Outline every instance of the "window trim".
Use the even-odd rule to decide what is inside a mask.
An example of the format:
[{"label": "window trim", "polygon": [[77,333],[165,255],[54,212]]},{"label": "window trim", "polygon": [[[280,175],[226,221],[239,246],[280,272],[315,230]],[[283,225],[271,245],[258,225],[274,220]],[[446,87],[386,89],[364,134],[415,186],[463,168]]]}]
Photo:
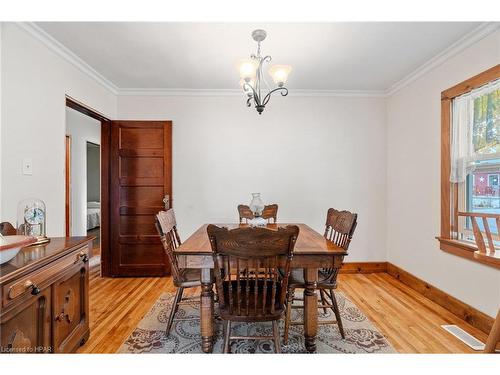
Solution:
[{"label": "window trim", "polygon": [[447,252],[478,262],[492,266],[500,269],[500,250],[495,252],[499,257],[495,256],[482,255],[478,256],[476,252],[477,248],[465,242],[452,238],[452,232],[456,232],[458,228],[458,183],[450,183],[451,163],[451,158],[450,154],[451,146],[451,124],[452,100],[457,97],[467,93],[488,83],[488,82],[500,79],[500,63],[489,69],[446,90],[441,93],[441,225],[440,236],[436,238],[440,241],[440,249]]},{"label": "window trim", "polygon": [[[494,186],[498,188],[499,187],[499,183],[500,175],[499,173],[488,173],[488,179],[487,186],[490,187]],[[491,185],[490,182],[490,177],[492,176],[496,176],[497,180],[497,184],[495,185]]]}]

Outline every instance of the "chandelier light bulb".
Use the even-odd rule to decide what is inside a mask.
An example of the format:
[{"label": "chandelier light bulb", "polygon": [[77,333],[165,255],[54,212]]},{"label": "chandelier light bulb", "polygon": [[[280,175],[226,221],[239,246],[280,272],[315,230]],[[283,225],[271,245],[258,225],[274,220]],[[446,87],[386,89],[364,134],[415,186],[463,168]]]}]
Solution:
[{"label": "chandelier light bulb", "polygon": [[280,87],[282,87],[286,82],[290,72],[291,72],[292,68],[291,66],[287,65],[274,65],[269,69],[269,73],[275,83]]},{"label": "chandelier light bulb", "polygon": [[247,60],[242,60],[239,67],[240,77],[244,80],[248,82],[249,81],[256,76],[257,65],[255,61],[250,59],[245,59]]}]

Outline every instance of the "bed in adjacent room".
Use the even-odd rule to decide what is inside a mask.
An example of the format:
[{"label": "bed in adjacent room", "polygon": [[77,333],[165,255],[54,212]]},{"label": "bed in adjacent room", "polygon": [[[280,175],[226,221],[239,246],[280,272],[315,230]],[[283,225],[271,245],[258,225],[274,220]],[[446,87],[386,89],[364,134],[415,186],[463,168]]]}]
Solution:
[{"label": "bed in adjacent room", "polygon": [[96,228],[100,226],[100,202],[94,202],[90,201],[92,202],[87,202],[87,230],[90,230]]}]

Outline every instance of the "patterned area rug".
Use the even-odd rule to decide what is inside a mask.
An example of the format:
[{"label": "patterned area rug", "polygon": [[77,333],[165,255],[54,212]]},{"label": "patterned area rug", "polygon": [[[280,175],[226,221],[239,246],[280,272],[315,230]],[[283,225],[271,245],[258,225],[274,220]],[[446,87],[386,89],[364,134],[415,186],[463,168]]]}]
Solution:
[{"label": "patterned area rug", "polygon": [[[165,292],[155,303],[126,341],[120,346],[119,353],[202,353],[199,323],[199,313],[198,304],[191,303],[180,306],[175,318],[184,320],[174,320],[170,336],[165,335],[165,330],[174,295]],[[379,332],[359,309],[341,293],[336,293],[343,321],[346,338],[342,340],[336,324],[319,325],[317,340],[317,353],[394,353],[395,351],[383,335]],[[239,340],[231,342],[231,353],[274,353],[274,346],[271,340]],[[264,323],[232,323],[232,335],[272,335],[272,323]],[[282,346],[282,353],[307,353],[304,344],[303,329],[301,325],[290,326],[289,344]],[[222,321],[216,319],[214,329],[214,353],[221,353],[223,341],[222,328]],[[303,314],[301,309],[292,309],[292,321],[302,321]],[[334,316],[330,309],[326,315],[320,310],[320,320],[335,320]],[[281,334],[283,334],[284,321],[280,321]]]}]

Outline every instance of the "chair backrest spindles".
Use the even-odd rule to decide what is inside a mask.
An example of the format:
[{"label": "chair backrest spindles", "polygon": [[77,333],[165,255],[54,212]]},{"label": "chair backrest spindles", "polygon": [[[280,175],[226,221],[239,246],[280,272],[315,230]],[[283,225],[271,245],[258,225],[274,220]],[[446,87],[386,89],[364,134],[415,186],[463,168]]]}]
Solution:
[{"label": "chair backrest spindles", "polygon": [[[252,318],[256,316],[263,317],[277,313],[284,310],[285,295],[290,271],[290,264],[293,254],[293,250],[299,231],[298,226],[289,226],[275,230],[264,228],[257,228],[247,227],[230,230],[213,225],[209,225],[207,229],[213,252],[216,285],[221,308],[229,314],[235,316]],[[285,269],[283,276],[278,272],[279,266]]]},{"label": "chair backrest spindles", "polygon": [[[265,205],[260,217],[268,221],[268,223],[277,223],[277,218],[278,206],[277,204]],[[239,219],[240,223],[248,223],[248,220],[254,219],[255,217],[248,205],[244,205],[240,204],[238,207]]]},{"label": "chair backrest spindles", "polygon": [[[357,224],[357,214],[346,211],[339,211],[330,207],[327,213],[324,236],[327,239],[347,251]],[[333,284],[336,283],[337,275],[338,277],[339,268],[323,268],[321,271],[324,279]]]},{"label": "chair backrest spindles", "polygon": [[263,210],[261,216],[264,219],[268,220],[268,223],[270,223],[272,219],[273,223],[275,224],[277,220],[278,205],[276,204],[272,204],[270,205],[266,205]]},{"label": "chair backrest spindles", "polygon": [[327,213],[327,218],[326,220],[324,237],[345,250],[347,250],[351,241],[354,232],[357,225],[357,214],[346,211],[339,211],[330,207]]},{"label": "chair backrest spindles", "polygon": [[[498,214],[483,213],[471,212],[458,212],[458,216],[465,217],[469,219],[471,224],[475,242],[479,253],[484,254],[495,254],[496,251],[494,237],[498,241],[500,241],[500,215]],[[496,225],[497,232],[495,237],[490,228],[490,224],[488,220],[494,221]],[[478,218],[482,220],[484,230],[484,234],[480,228],[478,222]],[[486,241],[485,243],[484,235],[485,233],[486,237]],[[485,246],[487,241],[488,246]]]},{"label": "chair backrest spindles", "polygon": [[254,215],[248,205],[240,205],[242,204],[238,205],[239,221],[241,223],[245,222],[245,223],[254,218]]},{"label": "chair backrest spindles", "polygon": [[175,215],[173,209],[169,209],[168,211],[160,211],[156,216],[155,224],[166,254],[171,266],[171,270],[175,285],[181,282],[181,274],[176,255],[174,254],[174,250],[181,245],[181,241],[177,231],[177,225]]}]

